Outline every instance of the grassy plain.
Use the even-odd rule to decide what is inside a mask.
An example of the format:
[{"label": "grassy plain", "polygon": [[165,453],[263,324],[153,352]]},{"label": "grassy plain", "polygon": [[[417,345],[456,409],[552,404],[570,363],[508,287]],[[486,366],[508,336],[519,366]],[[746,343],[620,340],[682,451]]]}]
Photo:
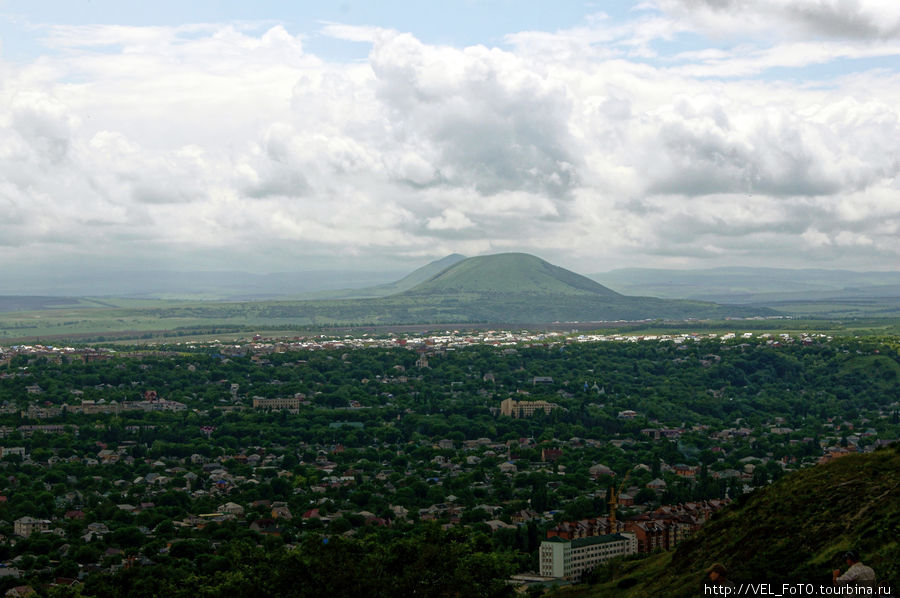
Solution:
[{"label": "grassy plain", "polygon": [[335,303],[357,304],[361,302],[259,302],[237,303],[197,302],[104,298],[100,299],[84,299],[82,303],[59,308],[0,313],[0,345],[20,342],[84,343],[93,342],[166,342],[173,339],[200,340],[243,338],[255,333],[271,337],[289,337],[324,332],[332,334],[441,331],[456,329],[525,328],[587,333],[593,331],[636,335],[743,332],[795,334],[814,331],[837,335],[900,335],[900,317],[884,318],[843,318],[727,319],[634,321],[533,323],[504,321],[487,317],[475,322],[462,310],[449,309],[436,312],[416,303],[415,298],[408,298],[406,306],[394,304],[380,317],[367,318],[363,312],[357,320],[329,313]]},{"label": "grassy plain", "polygon": [[492,323],[505,326],[524,324],[539,325],[549,322],[581,322],[582,329],[588,327],[583,322],[632,322],[652,315],[670,320],[684,320],[688,318],[721,319],[728,316],[757,314],[758,310],[727,308],[706,303],[643,298],[605,297],[586,294],[580,295],[473,292],[469,293],[416,295],[404,294],[381,298],[316,301],[202,302],[181,302],[150,300],[104,300],[108,306],[62,308],[0,313],[0,340],[45,338],[73,338],[126,333],[135,339],[152,332],[198,329],[305,328],[314,327],[431,324],[435,325]]}]

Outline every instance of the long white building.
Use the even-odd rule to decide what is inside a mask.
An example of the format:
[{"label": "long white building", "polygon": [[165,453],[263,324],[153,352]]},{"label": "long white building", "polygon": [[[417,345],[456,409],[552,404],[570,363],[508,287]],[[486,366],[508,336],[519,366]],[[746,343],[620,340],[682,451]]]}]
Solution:
[{"label": "long white building", "polygon": [[637,553],[638,543],[635,534],[627,532],[587,537],[568,540],[558,537],[549,538],[541,543],[540,552],[540,574],[545,577],[551,577],[575,581],[579,580],[582,574],[614,558]]}]

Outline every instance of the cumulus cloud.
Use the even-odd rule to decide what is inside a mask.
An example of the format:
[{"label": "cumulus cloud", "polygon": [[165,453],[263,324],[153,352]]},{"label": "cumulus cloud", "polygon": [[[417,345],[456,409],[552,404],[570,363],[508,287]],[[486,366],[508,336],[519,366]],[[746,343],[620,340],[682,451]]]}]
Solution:
[{"label": "cumulus cloud", "polygon": [[439,163],[438,177],[442,183],[457,186],[473,185],[488,196],[504,190],[529,190],[556,196],[565,195],[575,182],[577,157],[573,154],[568,127],[568,115],[571,108],[564,88],[529,69],[512,53],[478,46],[462,49],[428,46],[408,34],[399,34],[376,42],[371,55],[371,63],[376,79],[377,96],[387,110],[391,135],[416,153],[434,156]]},{"label": "cumulus cloud", "polygon": [[857,267],[900,259],[900,204],[896,201],[900,168],[900,81],[894,71],[869,71],[812,82],[749,77],[775,65],[776,49],[801,44],[796,64],[831,60],[839,44],[846,56],[892,53],[889,5],[810,2],[802,6],[864,23],[877,23],[875,51],[849,32],[823,46],[809,39],[753,48],[710,48],[653,59],[655,42],[694,28],[725,26],[734,18],[785,18],[780,2],[761,3],[749,17],[749,4],[669,0],[623,24],[596,16],[574,30],[512,34],[504,47],[433,45],[401,31],[327,23],[320,34],[372,45],[367,61],[335,62],[309,53],[301,37],[281,27],[207,24],[177,27],[49,27],[43,38],[54,51],[27,64],[0,63],[0,245],[8,259],[71,257],[100,260],[111,254],[161,260],[196,254],[218,256],[224,266],[284,270],[327,256],[418,256],[510,250],[530,250],[591,272],[622,265],[763,263],[801,265],[812,261]]},{"label": "cumulus cloud", "polygon": [[758,34],[773,35],[826,37],[871,40],[875,39],[900,38],[900,5],[891,0],[660,0],[657,5],[667,13],[685,21],[706,33],[717,36]]}]

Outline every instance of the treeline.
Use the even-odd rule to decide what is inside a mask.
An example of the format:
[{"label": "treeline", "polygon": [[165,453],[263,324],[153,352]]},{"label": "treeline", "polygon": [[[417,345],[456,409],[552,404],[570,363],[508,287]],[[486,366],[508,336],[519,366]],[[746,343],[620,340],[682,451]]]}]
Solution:
[{"label": "treeline", "polygon": [[309,597],[384,598],[398,596],[504,598],[514,596],[513,588],[505,581],[514,570],[511,554],[494,552],[488,536],[461,528],[443,531],[437,526],[428,526],[415,536],[386,538],[379,536],[359,539],[338,536],[307,538],[294,549],[261,546],[249,541],[225,542],[218,551],[211,550],[209,543],[185,541],[173,545],[167,556],[155,557],[157,564],[125,568],[116,574],[90,576],[78,590],[55,589],[53,596],[78,596],[102,598],[147,598],[163,596],[173,598],[224,597],[234,598]]}]

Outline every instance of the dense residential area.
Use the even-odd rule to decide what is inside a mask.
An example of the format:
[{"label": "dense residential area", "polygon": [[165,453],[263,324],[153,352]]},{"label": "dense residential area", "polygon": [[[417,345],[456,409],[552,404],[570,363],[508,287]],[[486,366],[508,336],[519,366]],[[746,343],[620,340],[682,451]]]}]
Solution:
[{"label": "dense residential area", "polygon": [[[488,595],[503,595],[515,583],[543,587],[580,580],[604,562],[673,549],[731,503],[790,472],[855,453],[870,452],[900,437],[898,347],[889,339],[831,338],[823,335],[703,334],[642,337],[494,332],[449,333],[438,335],[209,341],[149,348],[15,346],[0,350],[0,589],[74,595],[152,595],[171,590],[178,576],[224,591],[238,563],[340,563],[365,577],[389,567],[404,546],[414,574],[442,562],[446,574],[432,583],[448,588],[477,581]],[[579,569],[555,567],[553,557],[578,555]]]}]

